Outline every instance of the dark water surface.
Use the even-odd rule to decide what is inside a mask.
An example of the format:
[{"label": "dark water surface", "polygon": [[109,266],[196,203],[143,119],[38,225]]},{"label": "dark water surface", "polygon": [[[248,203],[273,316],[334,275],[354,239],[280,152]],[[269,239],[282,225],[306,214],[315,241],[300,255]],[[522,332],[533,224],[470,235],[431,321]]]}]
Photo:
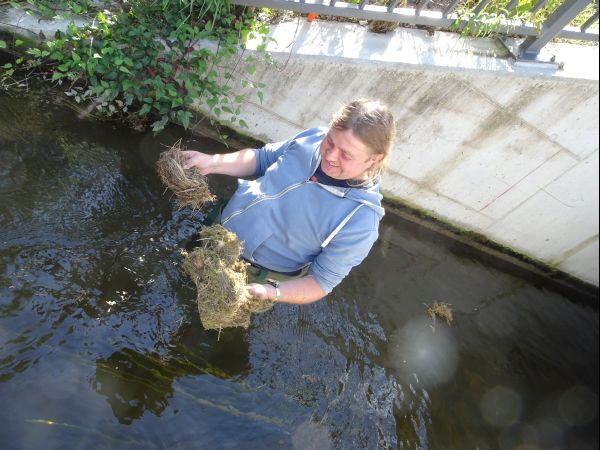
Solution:
[{"label": "dark water surface", "polygon": [[[153,170],[159,152],[182,135],[174,128],[159,135],[135,134],[117,126],[83,119],[47,94],[0,96],[0,449],[334,449],[598,449],[598,310],[577,298],[484,263],[482,257],[388,213],[381,227],[381,237],[368,258],[327,299],[305,307],[281,305],[254,318],[249,330],[227,329],[220,334],[203,330],[196,312],[194,286],[181,270],[181,250],[197,230],[199,215],[175,210]],[[453,305],[454,326],[430,319],[426,307],[437,300]],[[233,181],[213,176],[210,183],[221,195],[232,193]],[[194,140],[188,144],[207,150],[222,149],[211,141]]]}]

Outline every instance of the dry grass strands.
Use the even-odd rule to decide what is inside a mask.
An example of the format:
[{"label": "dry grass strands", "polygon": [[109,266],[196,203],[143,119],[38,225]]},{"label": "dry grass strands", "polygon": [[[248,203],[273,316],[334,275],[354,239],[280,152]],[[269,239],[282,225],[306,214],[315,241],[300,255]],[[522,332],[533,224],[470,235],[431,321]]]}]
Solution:
[{"label": "dry grass strands", "polygon": [[453,319],[453,313],[451,308],[449,304],[442,302],[434,302],[433,306],[429,307],[428,304],[428,313],[431,318],[435,321],[436,317],[438,317],[445,320],[448,325],[451,326]]},{"label": "dry grass strands", "polygon": [[189,206],[195,209],[201,208],[205,203],[215,201],[215,196],[210,192],[206,177],[194,169],[184,169],[184,160],[181,145],[181,140],[178,140],[170,149],[162,153],[157,163],[157,171],[162,181],[167,188],[175,194],[177,206],[181,209]]},{"label": "dry grass strands", "polygon": [[246,264],[239,259],[242,248],[237,236],[220,225],[215,225],[208,227],[204,227],[200,232],[200,239],[201,245],[186,256],[183,267],[187,274],[191,277],[197,288],[197,299],[200,318],[204,328],[220,330],[227,327],[248,327],[250,323],[250,317],[253,312],[261,312],[271,307],[273,302],[250,298],[245,289],[247,281]]}]

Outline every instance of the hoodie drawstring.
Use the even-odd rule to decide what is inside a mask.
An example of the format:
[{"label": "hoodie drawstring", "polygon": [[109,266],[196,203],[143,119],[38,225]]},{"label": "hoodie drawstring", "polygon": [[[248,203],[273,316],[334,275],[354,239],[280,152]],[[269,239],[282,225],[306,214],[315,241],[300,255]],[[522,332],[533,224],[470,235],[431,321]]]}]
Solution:
[{"label": "hoodie drawstring", "polygon": [[322,248],[325,248],[330,242],[339,232],[343,227],[352,217],[364,204],[360,203],[351,211],[333,231],[323,242],[321,245]]}]

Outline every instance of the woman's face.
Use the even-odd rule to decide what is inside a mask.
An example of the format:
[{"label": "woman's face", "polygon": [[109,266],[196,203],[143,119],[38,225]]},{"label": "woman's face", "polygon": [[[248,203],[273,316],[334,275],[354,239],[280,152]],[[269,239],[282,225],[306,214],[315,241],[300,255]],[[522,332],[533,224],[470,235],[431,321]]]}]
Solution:
[{"label": "woman's face", "polygon": [[321,168],[324,173],[332,178],[342,180],[364,180],[366,177],[366,172],[372,167],[374,163],[382,159],[383,155],[373,155],[370,148],[353,135],[352,130],[338,130],[331,128],[322,142],[320,148],[321,160]]}]

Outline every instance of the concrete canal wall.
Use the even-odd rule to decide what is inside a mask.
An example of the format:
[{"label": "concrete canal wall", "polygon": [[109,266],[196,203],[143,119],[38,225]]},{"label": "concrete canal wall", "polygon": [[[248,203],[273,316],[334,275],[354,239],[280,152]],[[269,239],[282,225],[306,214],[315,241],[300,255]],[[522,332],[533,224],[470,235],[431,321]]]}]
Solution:
[{"label": "concrete canal wall", "polygon": [[[378,98],[389,104],[398,120],[398,136],[383,187],[386,198],[409,204],[454,225],[483,234],[490,239],[597,286],[599,282],[599,257],[598,47],[567,44],[550,45],[548,51],[561,66],[515,65],[506,47],[491,39],[462,38],[454,34],[402,28],[381,36],[368,31],[365,25],[318,21],[310,23],[302,19],[272,26],[273,41],[267,47],[276,65],[258,65],[258,80],[265,84],[262,104],[255,95],[243,104],[241,116],[250,128],[236,130],[266,142],[284,139],[308,127],[327,124],[332,112],[345,102],[358,97]],[[66,24],[42,22],[22,15],[5,16],[4,24],[12,22],[36,35],[42,30],[47,37]],[[240,65],[237,82],[247,76]]]}]

